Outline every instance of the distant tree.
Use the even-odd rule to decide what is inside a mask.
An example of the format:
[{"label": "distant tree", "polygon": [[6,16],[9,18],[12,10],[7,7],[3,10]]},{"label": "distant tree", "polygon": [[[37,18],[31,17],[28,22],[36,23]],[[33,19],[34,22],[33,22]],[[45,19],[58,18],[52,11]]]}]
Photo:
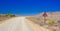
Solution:
[{"label": "distant tree", "polygon": [[8,14],[5,16],[11,17],[15,17],[15,15],[9,14]]},{"label": "distant tree", "polygon": [[12,15],[10,14],[6,14],[6,16],[10,17]]}]

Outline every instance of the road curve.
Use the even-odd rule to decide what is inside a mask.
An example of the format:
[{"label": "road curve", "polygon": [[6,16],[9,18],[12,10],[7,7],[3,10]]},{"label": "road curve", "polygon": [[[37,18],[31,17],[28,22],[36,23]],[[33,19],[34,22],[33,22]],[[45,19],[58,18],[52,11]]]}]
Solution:
[{"label": "road curve", "polygon": [[8,20],[5,20],[7,21],[1,24],[0,25],[0,31],[51,31],[47,29],[42,27],[35,23],[29,20],[24,17],[16,17]]}]

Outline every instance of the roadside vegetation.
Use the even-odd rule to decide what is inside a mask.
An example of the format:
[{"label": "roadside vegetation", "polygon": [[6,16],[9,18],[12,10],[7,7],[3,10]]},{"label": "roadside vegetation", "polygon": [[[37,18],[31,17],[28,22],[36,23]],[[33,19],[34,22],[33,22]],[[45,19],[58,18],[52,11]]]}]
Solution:
[{"label": "roadside vegetation", "polygon": [[11,17],[16,17],[16,15],[8,14],[6,14],[6,16]]},{"label": "roadside vegetation", "polygon": [[16,15],[10,14],[0,14],[0,21],[6,20],[13,17],[16,17]]},{"label": "roadside vegetation", "polygon": [[52,19],[48,20],[47,19],[46,24],[53,24],[51,25],[55,24],[55,20],[50,20]]}]

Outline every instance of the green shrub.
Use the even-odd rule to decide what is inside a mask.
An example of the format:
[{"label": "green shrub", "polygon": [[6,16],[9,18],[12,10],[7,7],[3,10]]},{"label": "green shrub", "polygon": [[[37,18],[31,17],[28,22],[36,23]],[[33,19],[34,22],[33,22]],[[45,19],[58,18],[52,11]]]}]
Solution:
[{"label": "green shrub", "polygon": [[15,15],[9,14],[8,14],[5,16],[11,17],[15,17]]}]

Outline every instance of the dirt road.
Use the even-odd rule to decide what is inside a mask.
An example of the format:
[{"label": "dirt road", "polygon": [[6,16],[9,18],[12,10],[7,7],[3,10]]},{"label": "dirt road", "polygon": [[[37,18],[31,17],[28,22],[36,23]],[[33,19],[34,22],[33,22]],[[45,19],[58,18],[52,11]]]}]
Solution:
[{"label": "dirt road", "polygon": [[0,31],[51,31],[47,29],[42,27],[35,23],[29,20],[24,17],[16,17],[8,20],[5,20],[7,21],[1,24],[0,25]]}]

